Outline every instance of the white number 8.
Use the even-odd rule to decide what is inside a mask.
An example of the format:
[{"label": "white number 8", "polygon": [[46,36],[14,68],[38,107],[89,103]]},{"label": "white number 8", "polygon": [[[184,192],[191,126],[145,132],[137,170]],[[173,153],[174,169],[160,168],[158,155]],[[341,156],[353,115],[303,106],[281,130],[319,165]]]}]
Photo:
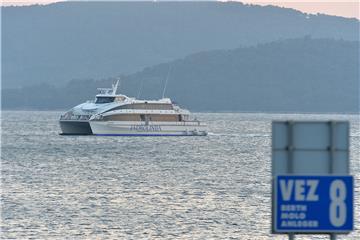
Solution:
[{"label": "white number 8", "polygon": [[345,202],[344,202],[346,198],[346,187],[343,181],[341,180],[335,180],[331,183],[330,188],[330,197],[331,201],[330,208],[330,221],[332,225],[336,227],[340,227],[344,225],[345,224],[347,211]]}]

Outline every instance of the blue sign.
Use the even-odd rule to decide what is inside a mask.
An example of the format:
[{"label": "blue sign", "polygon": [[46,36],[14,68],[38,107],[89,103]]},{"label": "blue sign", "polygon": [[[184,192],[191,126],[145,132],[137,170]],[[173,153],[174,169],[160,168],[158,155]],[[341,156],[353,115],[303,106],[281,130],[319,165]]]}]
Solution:
[{"label": "blue sign", "polygon": [[314,176],[286,175],[276,176],[274,184],[275,188],[274,197],[274,228],[275,232],[291,233],[325,233],[334,232],[345,233],[353,230],[353,176]]}]

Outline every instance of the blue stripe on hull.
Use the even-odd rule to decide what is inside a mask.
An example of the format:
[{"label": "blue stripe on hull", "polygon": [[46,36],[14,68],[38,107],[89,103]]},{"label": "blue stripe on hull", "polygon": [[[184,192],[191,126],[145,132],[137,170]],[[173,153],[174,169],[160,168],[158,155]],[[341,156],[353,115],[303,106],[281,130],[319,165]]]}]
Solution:
[{"label": "blue stripe on hull", "polygon": [[196,135],[180,134],[94,134],[97,136],[206,136],[204,135]]}]

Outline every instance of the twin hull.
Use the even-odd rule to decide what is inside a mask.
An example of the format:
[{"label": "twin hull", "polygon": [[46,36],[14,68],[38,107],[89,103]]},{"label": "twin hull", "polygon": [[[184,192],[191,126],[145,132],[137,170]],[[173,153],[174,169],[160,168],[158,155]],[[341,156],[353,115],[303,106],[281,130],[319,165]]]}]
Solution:
[{"label": "twin hull", "polygon": [[207,130],[206,125],[198,122],[177,122],[173,123],[169,122],[162,122],[150,123],[146,124],[137,122],[130,122],[108,121],[90,121],[90,124],[93,134],[97,135],[112,136],[198,136],[202,136],[207,135]]},{"label": "twin hull", "polygon": [[93,133],[92,131],[88,120],[81,121],[77,120],[60,120],[60,127],[62,132],[61,135],[92,135]]}]

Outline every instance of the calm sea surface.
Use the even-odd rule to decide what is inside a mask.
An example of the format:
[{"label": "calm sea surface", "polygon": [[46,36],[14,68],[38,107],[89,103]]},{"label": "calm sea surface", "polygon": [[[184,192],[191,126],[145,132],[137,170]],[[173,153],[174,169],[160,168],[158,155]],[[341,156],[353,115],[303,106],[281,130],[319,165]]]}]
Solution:
[{"label": "calm sea surface", "polygon": [[[63,238],[80,239],[262,239],[288,239],[283,235],[270,235],[271,139],[271,120],[300,119],[314,119],[321,120],[338,119],[351,121],[351,170],[355,177],[355,203],[357,207],[355,213],[355,231],[349,235],[339,235],[338,239],[360,239],[360,163],[359,159],[360,143],[359,115],[308,115],[221,113],[213,114],[196,114],[198,118],[207,122],[211,133],[206,137],[106,137],[84,136],[60,136],[58,122],[59,112],[21,111],[3,111],[2,115],[1,144],[1,237],[5,239],[55,239]],[[328,239],[328,236],[300,236],[295,239]]]}]

